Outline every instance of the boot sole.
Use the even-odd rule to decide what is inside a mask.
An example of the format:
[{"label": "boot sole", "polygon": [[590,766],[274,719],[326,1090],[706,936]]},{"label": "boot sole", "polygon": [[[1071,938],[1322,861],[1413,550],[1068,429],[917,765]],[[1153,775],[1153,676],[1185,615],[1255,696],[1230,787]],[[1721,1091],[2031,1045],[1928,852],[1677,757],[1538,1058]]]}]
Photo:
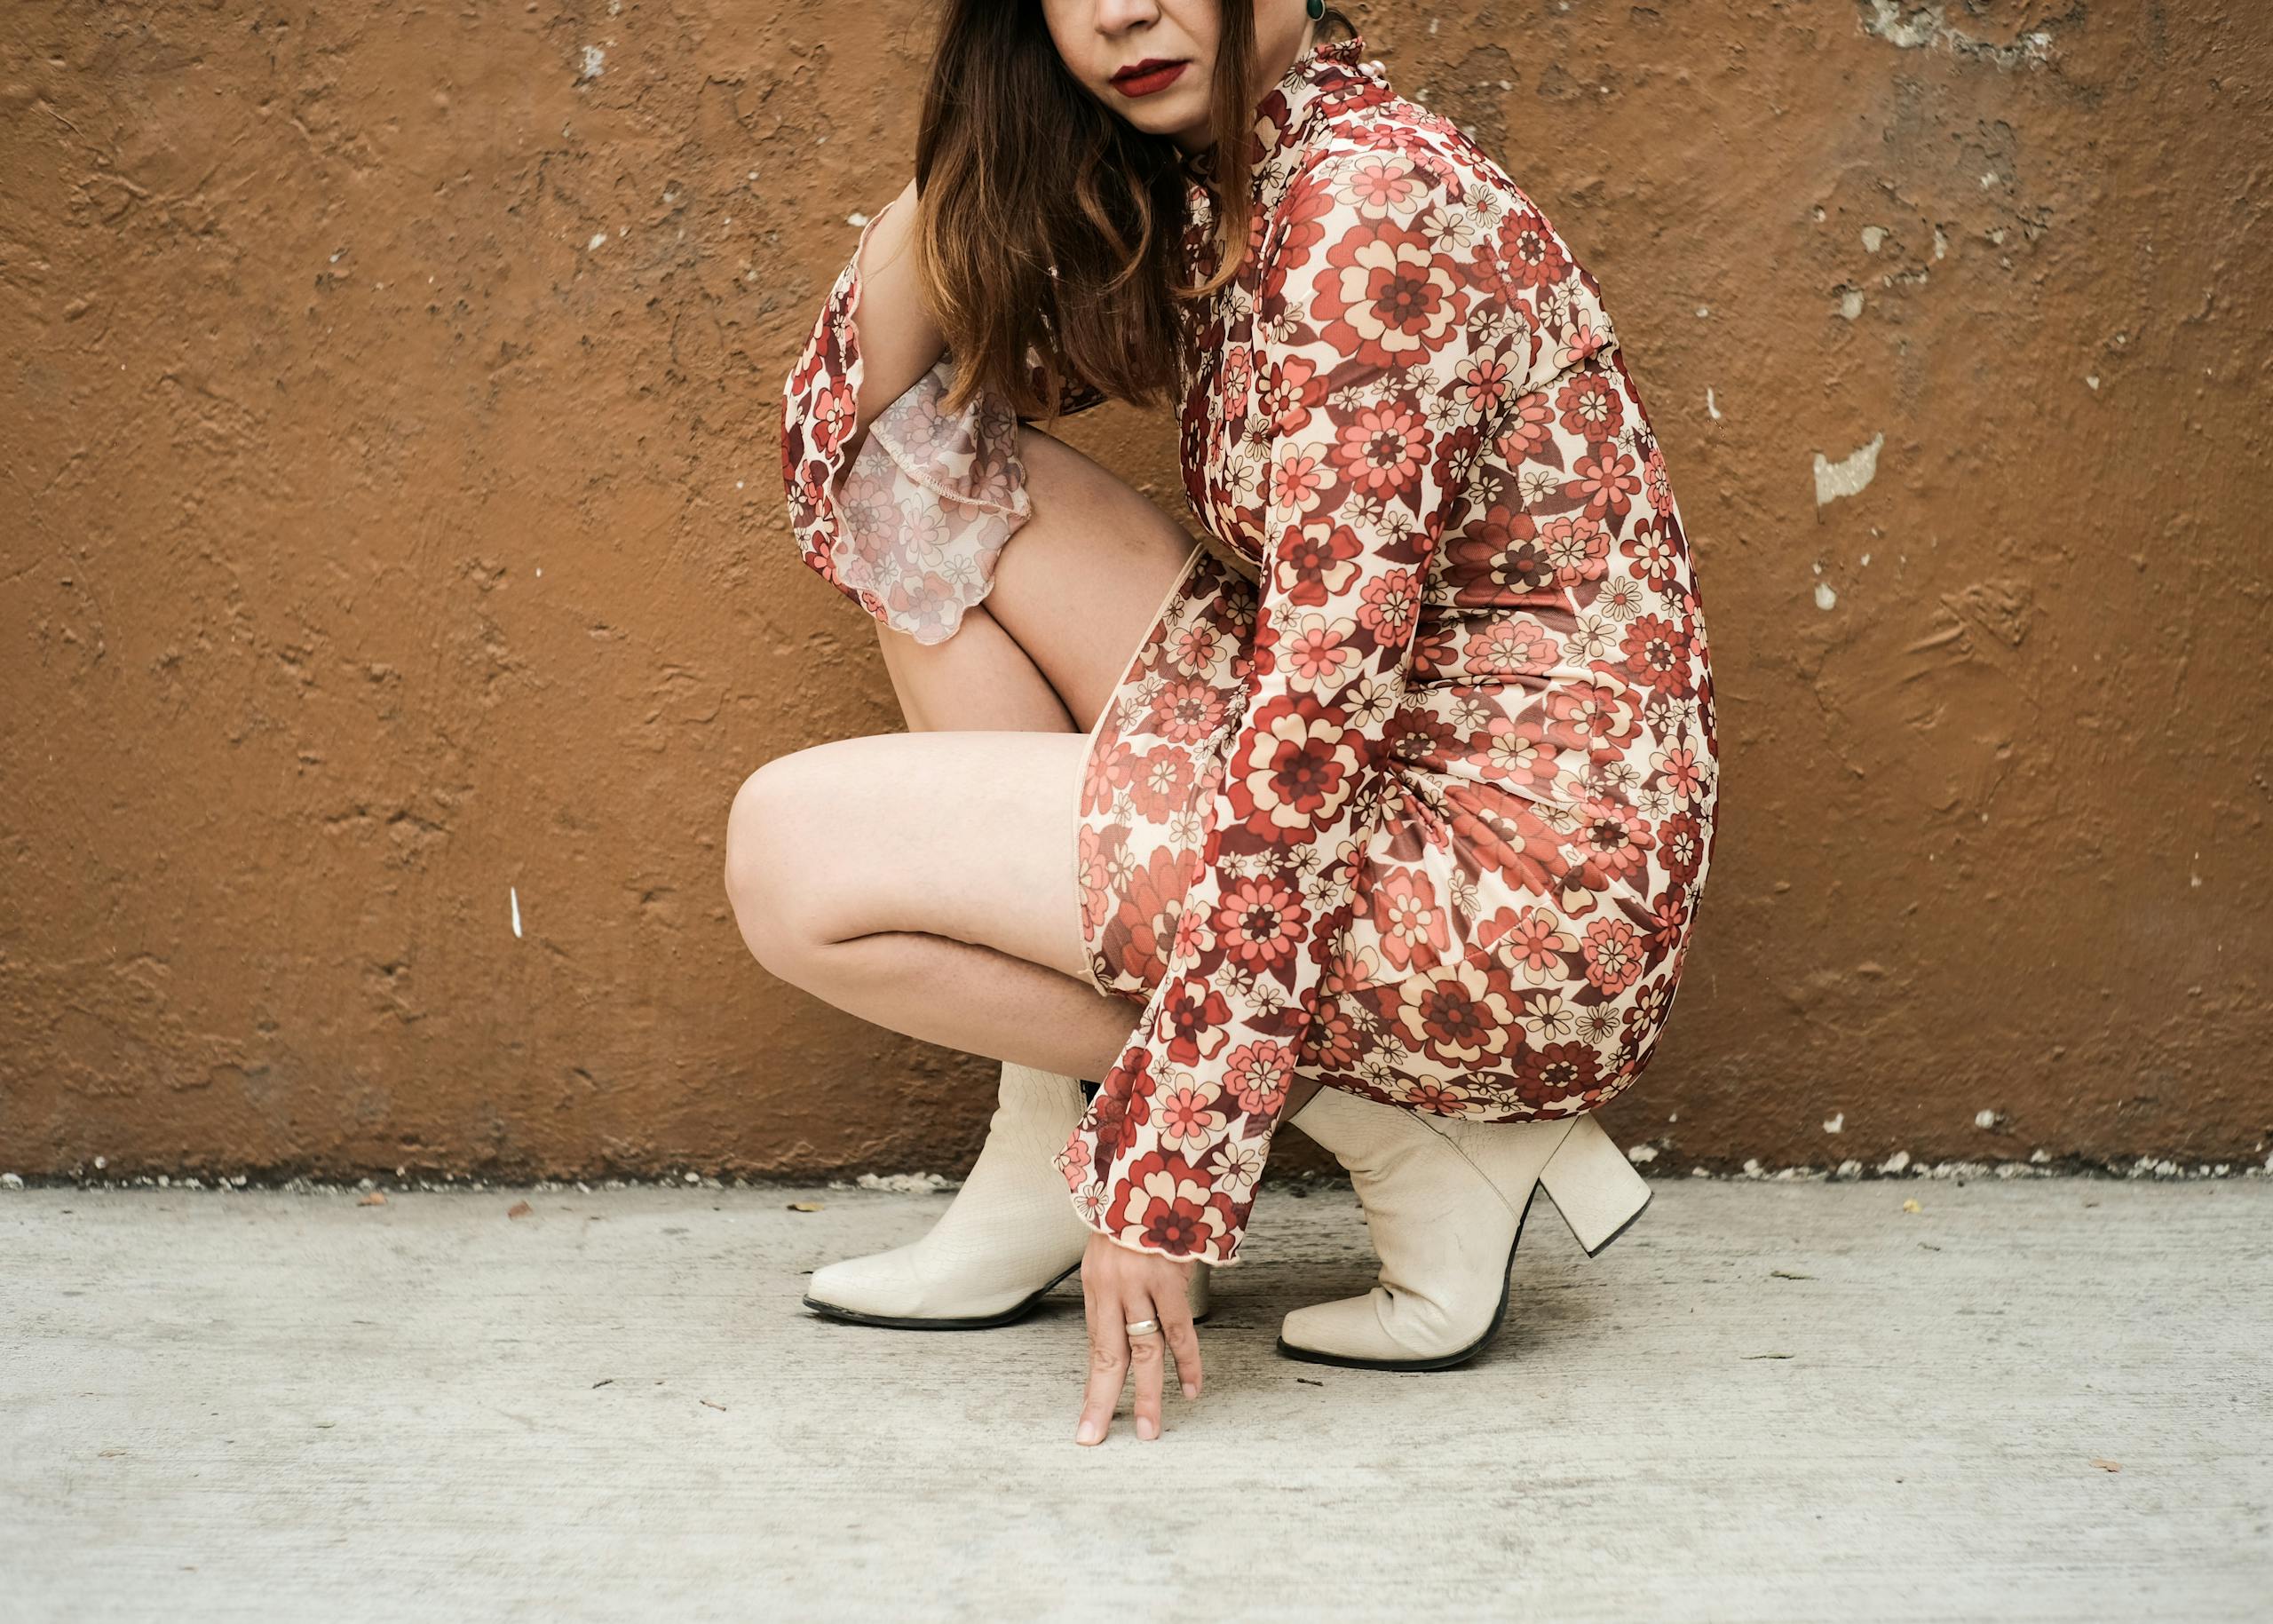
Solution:
[{"label": "boot sole", "polygon": [[[990,1316],[959,1318],[914,1318],[875,1315],[845,1308],[808,1296],[802,1298],[803,1306],[822,1318],[843,1323],[880,1328],[934,1331],[981,1330],[1008,1326],[1030,1315],[1050,1292],[1080,1270],[1079,1262],[1009,1309]],[[1204,1323],[1212,1312],[1212,1302],[1209,1310],[1193,1317],[1195,1324]]]},{"label": "boot sole", "polygon": [[[1348,1368],[1414,1372],[1426,1372],[1451,1368],[1475,1358],[1500,1330],[1509,1305],[1512,1282],[1512,1271],[1524,1226],[1542,1184],[1535,1181],[1519,1216],[1516,1235],[1510,1248],[1499,1302],[1490,1324],[1470,1345],[1449,1354],[1409,1359],[1373,1359],[1304,1349],[1288,1343],[1280,1335],[1276,1349],[1282,1356],[1299,1361]],[[1629,1229],[1654,1197],[1652,1191],[1634,1213],[1598,1246],[1585,1252],[1593,1258]]]}]

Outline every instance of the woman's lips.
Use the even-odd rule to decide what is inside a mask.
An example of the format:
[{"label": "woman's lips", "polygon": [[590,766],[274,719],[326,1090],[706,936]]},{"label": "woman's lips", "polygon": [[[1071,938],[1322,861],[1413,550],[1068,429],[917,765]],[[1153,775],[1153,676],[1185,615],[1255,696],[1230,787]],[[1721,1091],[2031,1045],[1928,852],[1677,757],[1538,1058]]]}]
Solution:
[{"label": "woman's lips", "polygon": [[1116,89],[1125,96],[1134,99],[1152,94],[1166,88],[1178,78],[1189,65],[1188,61],[1179,60],[1111,81]]}]

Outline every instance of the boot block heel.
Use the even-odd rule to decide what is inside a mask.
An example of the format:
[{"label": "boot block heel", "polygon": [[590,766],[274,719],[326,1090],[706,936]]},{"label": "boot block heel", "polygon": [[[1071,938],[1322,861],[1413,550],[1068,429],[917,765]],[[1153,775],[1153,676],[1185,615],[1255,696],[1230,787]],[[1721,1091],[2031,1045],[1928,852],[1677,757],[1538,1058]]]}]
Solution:
[{"label": "boot block heel", "polygon": [[1651,1188],[1591,1113],[1577,1118],[1540,1172],[1540,1182],[1589,1257],[1598,1254],[1637,1217],[1651,1198]]}]

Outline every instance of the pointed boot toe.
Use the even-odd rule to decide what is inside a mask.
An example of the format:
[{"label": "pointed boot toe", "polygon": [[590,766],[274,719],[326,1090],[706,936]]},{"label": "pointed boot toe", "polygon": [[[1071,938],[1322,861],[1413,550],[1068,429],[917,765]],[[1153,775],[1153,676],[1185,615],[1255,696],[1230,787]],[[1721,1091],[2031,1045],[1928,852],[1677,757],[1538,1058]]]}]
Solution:
[{"label": "pointed boot toe", "polygon": [[1010,1323],[1031,1311],[1051,1288],[1078,1268],[1090,1231],[1076,1215],[1053,1160],[1086,1108],[1077,1080],[1007,1063],[1002,1068],[999,1099],[980,1156],[945,1215],[917,1241],[882,1253],[832,1263],[813,1271],[803,1304],[825,1319],[906,1329],[981,1329]]}]

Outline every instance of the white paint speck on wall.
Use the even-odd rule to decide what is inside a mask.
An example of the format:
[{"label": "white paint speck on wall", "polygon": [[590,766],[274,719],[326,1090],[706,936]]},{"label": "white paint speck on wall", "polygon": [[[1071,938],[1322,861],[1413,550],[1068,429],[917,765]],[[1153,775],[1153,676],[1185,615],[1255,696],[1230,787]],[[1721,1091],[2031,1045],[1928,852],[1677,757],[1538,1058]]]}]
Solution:
[{"label": "white paint speck on wall", "polygon": [[580,78],[585,80],[594,79],[601,75],[604,70],[606,52],[602,48],[589,44],[582,47],[582,65]]},{"label": "white paint speck on wall", "polygon": [[1821,507],[1836,499],[1854,496],[1868,487],[1876,478],[1879,456],[1886,439],[1882,431],[1869,443],[1839,463],[1833,463],[1819,452],[1816,454],[1814,468],[1818,506]]},{"label": "white paint speck on wall", "polygon": [[1823,1130],[1828,1134],[1837,1134],[1843,1131],[1844,1120],[1843,1112],[1835,1114],[1823,1121]]},{"label": "white paint speck on wall", "polygon": [[522,923],[518,902],[517,888],[509,886],[509,899],[511,909],[511,920],[512,931],[517,939],[521,939],[523,935]]}]

